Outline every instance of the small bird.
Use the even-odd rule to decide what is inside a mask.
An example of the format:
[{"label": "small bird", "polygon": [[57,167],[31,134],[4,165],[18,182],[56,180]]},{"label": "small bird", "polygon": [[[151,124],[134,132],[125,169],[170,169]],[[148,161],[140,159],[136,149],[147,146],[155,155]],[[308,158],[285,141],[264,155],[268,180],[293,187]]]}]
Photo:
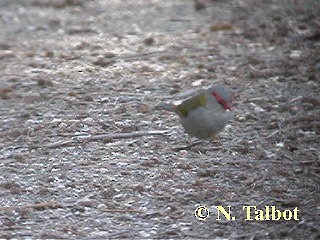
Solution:
[{"label": "small bird", "polygon": [[232,92],[223,85],[214,85],[208,89],[201,92],[197,95],[191,98],[186,100],[179,105],[175,106],[175,110],[178,114],[181,120],[181,123],[187,133],[198,138],[203,139],[207,139],[212,137],[222,130],[228,122],[230,120],[233,118],[233,114],[231,110],[232,98]]}]

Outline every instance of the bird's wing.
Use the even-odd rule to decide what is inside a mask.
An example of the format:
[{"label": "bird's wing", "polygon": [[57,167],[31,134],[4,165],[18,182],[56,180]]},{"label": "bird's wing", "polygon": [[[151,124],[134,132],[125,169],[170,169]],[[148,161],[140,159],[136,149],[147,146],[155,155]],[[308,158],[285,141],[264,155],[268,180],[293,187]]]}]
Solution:
[{"label": "bird's wing", "polygon": [[207,103],[206,98],[204,93],[198,95],[186,100],[179,105],[177,106],[177,110],[178,114],[182,117],[186,117],[190,111],[195,109],[201,106],[205,106]]}]

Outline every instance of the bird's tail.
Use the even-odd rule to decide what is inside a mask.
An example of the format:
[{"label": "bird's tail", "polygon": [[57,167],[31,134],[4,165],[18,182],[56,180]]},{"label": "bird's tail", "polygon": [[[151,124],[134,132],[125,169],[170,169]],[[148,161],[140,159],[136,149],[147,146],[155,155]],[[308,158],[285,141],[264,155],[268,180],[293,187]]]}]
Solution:
[{"label": "bird's tail", "polygon": [[162,103],[157,105],[156,105],[154,109],[157,110],[164,110],[172,112],[177,112],[176,106],[172,104]]}]

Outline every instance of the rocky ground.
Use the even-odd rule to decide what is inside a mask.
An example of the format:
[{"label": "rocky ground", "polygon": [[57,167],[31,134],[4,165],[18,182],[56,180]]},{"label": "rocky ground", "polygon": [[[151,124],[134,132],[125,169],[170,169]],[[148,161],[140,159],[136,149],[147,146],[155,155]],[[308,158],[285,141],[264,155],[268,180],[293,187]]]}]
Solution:
[{"label": "rocky ground", "polygon": [[[320,239],[320,162],[319,157],[320,109],[319,87],[320,65],[320,2],[316,0],[257,1],[183,0],[139,0],[135,1],[115,0],[78,1],[74,0],[0,0],[0,238],[105,239],[109,238],[164,239],[192,238],[217,239]],[[206,87],[218,82],[226,84],[236,92],[235,118],[220,135],[220,141],[204,142],[187,150],[176,150],[177,147],[187,145],[189,141],[175,114],[157,108],[158,104],[179,102],[194,92],[190,90]],[[244,221],[243,205],[253,205],[263,210],[265,206],[276,206],[280,211],[299,209],[299,220],[261,221]],[[236,220],[216,220],[217,205],[231,206]],[[200,222],[193,213],[200,204],[210,209],[210,217]]]}]

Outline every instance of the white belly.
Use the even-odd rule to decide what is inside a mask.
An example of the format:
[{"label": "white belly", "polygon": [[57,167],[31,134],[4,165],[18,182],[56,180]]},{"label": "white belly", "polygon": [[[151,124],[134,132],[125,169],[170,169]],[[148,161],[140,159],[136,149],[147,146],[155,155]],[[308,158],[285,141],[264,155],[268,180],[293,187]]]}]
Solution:
[{"label": "white belly", "polygon": [[187,133],[188,133],[199,138],[209,138],[213,136],[223,129],[228,122],[233,116],[232,111],[217,110],[213,109],[209,109],[202,107],[198,108],[200,109],[196,109],[188,113],[186,117],[181,118],[181,122]]}]

